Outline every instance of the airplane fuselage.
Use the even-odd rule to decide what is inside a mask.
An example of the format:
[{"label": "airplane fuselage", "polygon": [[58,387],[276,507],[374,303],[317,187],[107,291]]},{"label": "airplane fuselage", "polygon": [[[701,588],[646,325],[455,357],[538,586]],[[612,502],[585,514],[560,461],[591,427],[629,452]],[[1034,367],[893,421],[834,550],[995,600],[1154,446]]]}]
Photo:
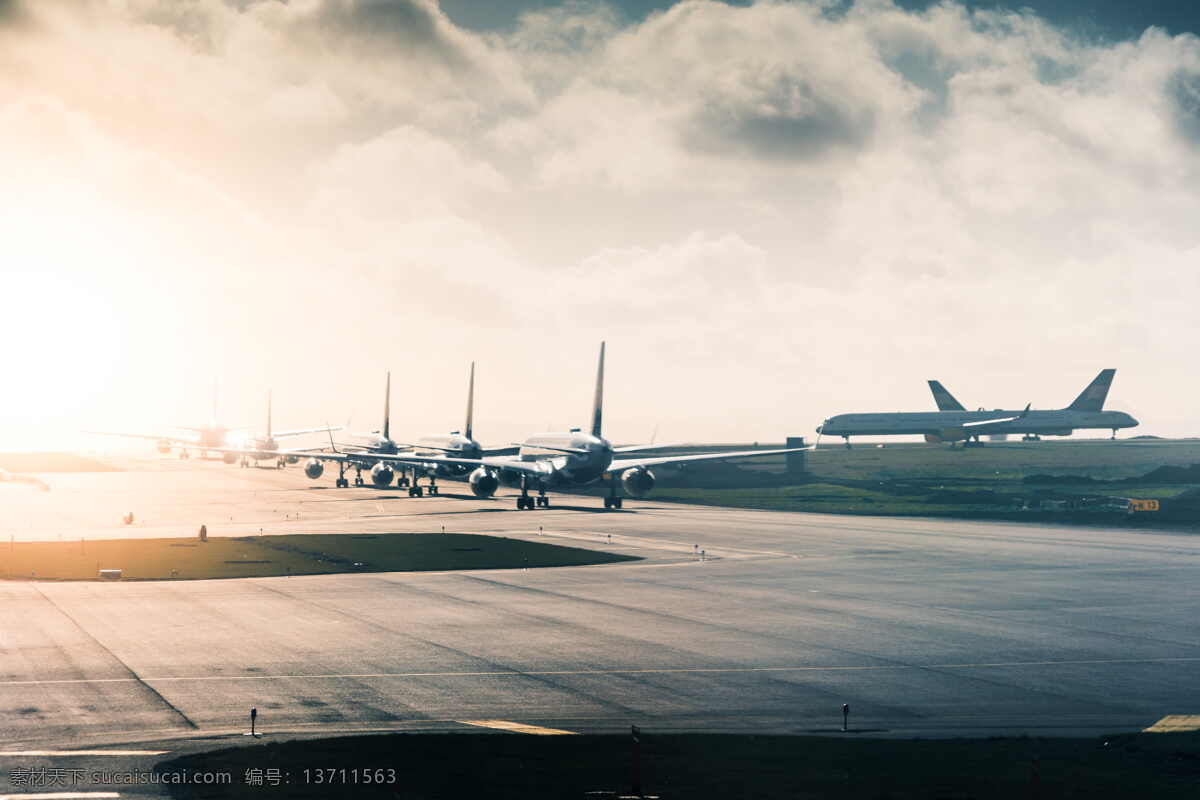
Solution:
[{"label": "airplane fuselage", "polygon": [[[483,447],[472,438],[456,433],[451,434],[430,434],[421,436],[417,441],[413,451],[416,455],[433,457],[440,456],[467,459],[480,459],[483,455]],[[460,476],[468,474],[473,468],[469,466],[452,464],[430,465],[424,470],[428,474],[442,476]]]},{"label": "airplane fuselage", "polygon": [[[1097,429],[1114,430],[1136,426],[1139,422],[1128,414],[1118,411],[1078,411],[1061,409],[1025,412],[1004,410],[872,413],[836,415],[824,421],[816,430],[823,436],[840,436],[923,435],[934,440],[955,441],[978,435],[1007,434],[1055,435],[1066,436],[1079,429]],[[1012,418],[1001,422],[987,422],[999,418]]]},{"label": "airplane fuselage", "polygon": [[530,436],[521,445],[516,458],[524,462],[545,463],[546,475],[541,481],[547,485],[561,486],[570,485],[586,485],[600,479],[607,471],[613,459],[612,445],[602,437],[576,432],[564,433],[544,433]]}]

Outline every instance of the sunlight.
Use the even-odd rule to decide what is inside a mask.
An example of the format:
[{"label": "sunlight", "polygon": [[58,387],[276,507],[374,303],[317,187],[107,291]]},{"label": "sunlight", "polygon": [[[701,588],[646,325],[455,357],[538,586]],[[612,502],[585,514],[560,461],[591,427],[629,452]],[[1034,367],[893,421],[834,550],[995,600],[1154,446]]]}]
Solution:
[{"label": "sunlight", "polygon": [[122,350],[124,329],[120,309],[112,301],[117,289],[110,281],[121,271],[110,267],[111,246],[94,226],[80,225],[69,231],[52,230],[51,216],[19,213],[7,216],[0,230],[5,269],[0,275],[0,311],[3,321],[3,367],[5,391],[0,396],[0,449],[60,447],[76,437],[80,413],[91,406],[95,389],[111,380]]}]

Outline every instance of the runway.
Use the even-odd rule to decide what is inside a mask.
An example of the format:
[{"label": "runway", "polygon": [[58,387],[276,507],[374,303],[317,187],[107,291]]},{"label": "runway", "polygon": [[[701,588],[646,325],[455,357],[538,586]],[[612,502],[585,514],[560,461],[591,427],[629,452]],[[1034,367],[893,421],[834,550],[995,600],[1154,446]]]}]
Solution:
[{"label": "runway", "polygon": [[[0,582],[0,751],[148,744],[174,752],[241,735],[254,706],[260,729],[272,735],[379,730],[479,730],[469,721],[498,720],[573,732],[662,731],[821,733],[840,731],[842,703],[850,705],[850,728],[862,734],[893,736],[1085,735],[1145,729],[1167,715],[1200,714],[1200,687],[1192,678],[1200,664],[1200,538],[1184,533],[743,511],[628,500],[624,512],[603,513],[598,498],[555,497],[552,509],[516,512],[510,495],[486,502],[447,482],[443,497],[410,498],[396,490],[326,488],[333,479],[309,482],[299,470],[238,469],[220,463],[125,462],[126,472],[42,474],[51,491],[7,490],[4,540],[190,535],[204,522],[212,536],[296,532],[433,531],[472,532],[556,542],[642,556],[637,563],[538,570],[364,574],[196,582],[114,583]],[[133,510],[136,522],[123,526],[119,516]]]}]

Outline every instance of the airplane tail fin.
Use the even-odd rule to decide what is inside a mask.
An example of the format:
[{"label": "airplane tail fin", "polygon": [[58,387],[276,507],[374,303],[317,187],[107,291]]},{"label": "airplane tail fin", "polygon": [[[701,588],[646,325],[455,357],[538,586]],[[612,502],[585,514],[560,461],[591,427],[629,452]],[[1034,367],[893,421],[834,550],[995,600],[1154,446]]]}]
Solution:
[{"label": "airplane tail fin", "polygon": [[385,401],[382,432],[383,439],[390,439],[390,371],[388,371],[386,376],[385,393]]},{"label": "airplane tail fin", "polygon": [[939,411],[963,411],[965,410],[961,403],[949,393],[939,381],[935,380],[929,380],[928,384],[934,397],[937,407]]},{"label": "airplane tail fin", "polygon": [[1067,410],[1097,412],[1102,410],[1116,370],[1111,368],[1102,370],[1096,377],[1067,408]]},{"label": "airplane tail fin", "polygon": [[473,411],[474,383],[475,365],[472,361],[470,369],[468,396],[464,434],[467,439],[473,439]]},{"label": "airplane tail fin", "polygon": [[604,369],[605,343],[601,342],[592,414],[591,434],[597,437],[601,437],[602,419],[603,395]]}]

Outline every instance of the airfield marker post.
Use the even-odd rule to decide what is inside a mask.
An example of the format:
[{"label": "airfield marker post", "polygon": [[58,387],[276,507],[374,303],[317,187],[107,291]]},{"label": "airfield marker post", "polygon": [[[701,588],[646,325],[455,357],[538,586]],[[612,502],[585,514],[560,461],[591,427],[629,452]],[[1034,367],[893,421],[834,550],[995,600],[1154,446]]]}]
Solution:
[{"label": "airfield marker post", "polygon": [[842,732],[848,732],[848,724],[849,704],[843,704],[842,707],[843,721],[842,728]]},{"label": "airfield marker post", "polygon": [[631,794],[637,797],[642,797],[641,774],[640,731],[636,725],[631,725],[632,747],[632,781]]},{"label": "airfield marker post", "polygon": [[253,706],[250,711],[250,716],[251,730],[250,734],[252,737],[256,736],[256,726],[257,708]]}]

